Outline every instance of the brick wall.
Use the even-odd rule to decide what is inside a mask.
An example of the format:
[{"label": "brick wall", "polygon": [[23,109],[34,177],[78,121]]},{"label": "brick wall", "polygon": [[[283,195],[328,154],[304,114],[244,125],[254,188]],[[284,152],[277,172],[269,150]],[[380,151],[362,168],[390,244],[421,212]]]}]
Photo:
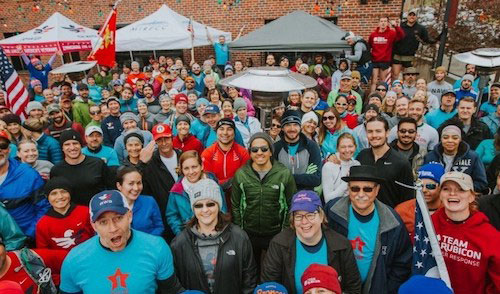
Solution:
[{"label": "brick wall", "polygon": [[[128,24],[147,16],[158,9],[162,4],[166,4],[179,13],[188,17],[192,16],[197,21],[225,31],[230,31],[234,39],[242,26],[246,25],[243,35],[256,29],[263,25],[266,20],[272,20],[296,10],[303,10],[314,15],[325,17],[337,17],[339,26],[345,30],[350,30],[365,37],[373,30],[378,21],[378,17],[384,15],[392,17],[399,16],[403,0],[389,0],[389,4],[382,4],[382,0],[367,0],[367,5],[361,5],[359,0],[318,0],[319,9],[315,9],[316,0],[239,0],[239,4],[227,10],[215,0],[124,0],[118,5],[118,24]],[[0,2],[0,32],[24,32],[40,24],[54,12],[58,11],[80,24],[90,27],[103,24],[114,0],[40,0],[41,9],[38,13],[32,11],[35,1],[25,0],[5,0]],[[195,48],[195,60],[201,60],[214,53],[211,47],[207,47]],[[238,53],[232,55],[233,59],[239,58],[252,57],[254,62],[260,64],[261,58],[259,54]],[[184,50],[184,61],[189,62],[190,56],[189,51]],[[333,9],[327,15],[327,7],[333,2]]]}]

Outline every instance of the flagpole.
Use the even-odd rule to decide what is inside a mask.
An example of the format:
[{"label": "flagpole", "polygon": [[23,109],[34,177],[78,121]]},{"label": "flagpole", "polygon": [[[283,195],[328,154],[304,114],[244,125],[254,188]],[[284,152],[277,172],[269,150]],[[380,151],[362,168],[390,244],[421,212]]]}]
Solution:
[{"label": "flagpole", "polygon": [[427,205],[424,197],[422,191],[422,183],[417,181],[416,186],[416,200],[421,208],[422,216],[427,233],[430,243],[432,250],[433,255],[436,261],[438,270],[439,271],[440,279],[444,281],[449,288],[452,289],[450,280],[449,276],[442,253],[437,238],[431,236],[437,236],[435,232],[433,224],[429,214]]},{"label": "flagpole", "polygon": [[191,63],[195,62],[194,61],[194,23],[192,15],[190,18],[191,22],[192,29],[193,31],[191,33]]},{"label": "flagpole", "polygon": [[89,55],[90,56],[92,56],[100,47],[103,41],[103,38],[100,37],[104,28],[106,28],[112,16],[118,5],[122,0],[117,0],[114,4],[112,8],[112,13],[110,13],[105,21],[103,26],[100,29],[98,33],[98,39],[94,47]]}]

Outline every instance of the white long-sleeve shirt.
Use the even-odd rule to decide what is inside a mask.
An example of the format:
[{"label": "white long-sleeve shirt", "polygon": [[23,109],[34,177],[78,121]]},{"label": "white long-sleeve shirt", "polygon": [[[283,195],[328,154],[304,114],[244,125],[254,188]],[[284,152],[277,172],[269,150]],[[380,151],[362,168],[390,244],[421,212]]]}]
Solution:
[{"label": "white long-sleeve shirt", "polygon": [[[341,161],[341,164],[337,164],[330,162],[324,163],[322,170],[322,184],[323,192],[325,203],[335,198],[340,197],[346,196],[348,187],[347,183],[340,178],[348,175],[351,167],[354,166],[360,165],[359,161],[352,159],[349,161]],[[340,159],[340,158],[337,152],[336,156]]]}]

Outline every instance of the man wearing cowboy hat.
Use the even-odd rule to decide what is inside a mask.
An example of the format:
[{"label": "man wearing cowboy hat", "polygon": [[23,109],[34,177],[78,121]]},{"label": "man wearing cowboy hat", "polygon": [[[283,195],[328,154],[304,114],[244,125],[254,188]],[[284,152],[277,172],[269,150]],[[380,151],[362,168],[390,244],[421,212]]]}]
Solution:
[{"label": "man wearing cowboy hat", "polygon": [[351,243],[363,284],[363,293],[396,293],[399,286],[409,278],[411,272],[412,248],[407,230],[400,218],[394,210],[376,199],[381,185],[385,180],[377,176],[377,170],[374,166],[363,165],[351,167],[349,176],[341,178],[348,183],[348,189],[349,197],[342,197],[331,200],[326,204],[325,211],[328,217],[328,223],[334,230],[348,238]]},{"label": "man wearing cowboy hat", "polygon": [[403,94],[409,97],[413,97],[417,90],[416,85],[417,75],[418,77],[419,73],[415,67],[407,67],[403,72],[403,84],[402,86],[403,90]]}]

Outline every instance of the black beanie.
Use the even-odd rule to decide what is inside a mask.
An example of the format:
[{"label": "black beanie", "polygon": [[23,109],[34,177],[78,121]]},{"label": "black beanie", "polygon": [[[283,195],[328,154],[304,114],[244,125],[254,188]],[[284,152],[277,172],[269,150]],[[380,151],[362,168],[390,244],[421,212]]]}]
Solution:
[{"label": "black beanie", "polygon": [[44,190],[46,196],[47,196],[51,193],[50,192],[56,189],[63,189],[70,193],[71,196],[72,192],[72,188],[71,184],[66,178],[59,176],[60,177],[55,177],[50,179],[45,185]]},{"label": "black beanie", "polygon": [[68,129],[70,130],[66,130],[61,133],[59,140],[61,147],[66,141],[70,140],[74,140],[78,141],[82,146],[83,144],[83,142],[80,133],[72,129]]}]

